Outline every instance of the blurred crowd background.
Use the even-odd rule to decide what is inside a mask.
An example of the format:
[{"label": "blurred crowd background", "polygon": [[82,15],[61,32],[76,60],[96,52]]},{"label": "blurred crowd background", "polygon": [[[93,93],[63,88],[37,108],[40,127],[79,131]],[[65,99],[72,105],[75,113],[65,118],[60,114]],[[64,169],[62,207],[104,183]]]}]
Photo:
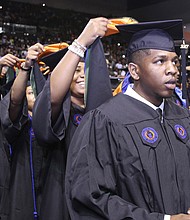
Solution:
[{"label": "blurred crowd background", "polygon": [[[89,19],[95,17],[104,15],[98,14],[96,15],[79,12],[72,10],[60,9],[48,7],[44,4],[35,4],[11,1],[6,0],[1,3],[0,10],[0,57],[8,53],[11,53],[20,58],[24,58],[28,47],[38,42],[39,42],[45,45],[62,42],[65,42],[69,44],[78,36],[87,23]],[[127,44],[121,36],[117,35],[113,35],[108,37],[104,37],[102,40],[111,78],[113,89],[117,86],[119,82],[123,79],[127,72],[127,65],[125,57]],[[110,15],[110,18],[114,18],[114,15]],[[188,64],[188,55],[187,53],[187,66]],[[189,70],[187,72],[189,76]]]},{"label": "blurred crowd background", "polygon": [[[45,45],[62,42],[66,42],[70,44],[79,34],[87,23],[90,18],[96,17],[102,15],[95,15],[68,10],[60,9],[53,8],[41,5],[35,5],[28,3],[17,2],[9,1],[5,1],[2,6],[0,10],[0,25],[1,29],[0,38],[0,57],[8,53],[12,53],[20,58],[24,58],[28,47],[32,45],[37,42],[39,42]],[[126,51],[126,42],[119,37],[114,35],[102,39],[106,57],[107,58],[110,75],[114,77],[124,77],[126,73],[127,69],[126,61],[125,57]]]}]

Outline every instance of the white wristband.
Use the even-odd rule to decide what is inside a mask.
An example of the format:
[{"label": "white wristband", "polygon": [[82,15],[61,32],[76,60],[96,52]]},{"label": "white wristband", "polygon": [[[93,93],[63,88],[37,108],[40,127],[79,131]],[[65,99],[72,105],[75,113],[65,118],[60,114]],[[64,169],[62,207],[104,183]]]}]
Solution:
[{"label": "white wristband", "polygon": [[87,49],[86,47],[82,45],[75,39],[73,43],[77,45],[79,47],[85,52]]},{"label": "white wristband", "polygon": [[73,44],[69,46],[68,49],[69,50],[77,55],[82,58],[84,58],[84,53],[81,49],[74,46],[73,45]]},{"label": "white wristband", "polygon": [[69,50],[74,53],[78,55],[79,57],[84,58],[84,54],[87,49],[87,48],[80,44],[75,40],[74,40],[72,44],[68,47],[68,51]]}]

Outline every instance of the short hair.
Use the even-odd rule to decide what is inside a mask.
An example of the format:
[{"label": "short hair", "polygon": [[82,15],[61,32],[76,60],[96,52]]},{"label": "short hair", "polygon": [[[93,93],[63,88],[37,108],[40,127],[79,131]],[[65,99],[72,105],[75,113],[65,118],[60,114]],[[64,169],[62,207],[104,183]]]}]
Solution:
[{"label": "short hair", "polygon": [[151,53],[151,49],[141,49],[143,50],[139,50],[134,52],[129,55],[128,56],[127,62],[129,63],[131,62],[139,64],[138,63],[138,61],[144,58],[144,56],[150,55]]}]

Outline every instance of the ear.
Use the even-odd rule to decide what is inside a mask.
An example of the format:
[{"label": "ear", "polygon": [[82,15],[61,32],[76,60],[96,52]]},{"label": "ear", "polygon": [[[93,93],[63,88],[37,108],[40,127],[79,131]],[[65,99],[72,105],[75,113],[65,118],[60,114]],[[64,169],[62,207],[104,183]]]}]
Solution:
[{"label": "ear", "polygon": [[138,81],[140,77],[139,76],[139,66],[137,64],[133,63],[129,63],[128,65],[128,69],[133,79],[137,81],[137,79]]}]

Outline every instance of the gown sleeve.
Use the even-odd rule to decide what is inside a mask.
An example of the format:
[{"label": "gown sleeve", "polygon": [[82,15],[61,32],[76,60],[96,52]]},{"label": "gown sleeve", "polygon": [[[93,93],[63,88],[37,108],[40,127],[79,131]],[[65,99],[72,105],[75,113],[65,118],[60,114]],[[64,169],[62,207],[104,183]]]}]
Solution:
[{"label": "gown sleeve", "polygon": [[12,122],[9,116],[9,111],[10,101],[10,91],[3,99],[1,102],[1,117],[2,125],[4,132],[6,138],[10,145],[11,144],[18,139],[17,138],[20,134],[20,132],[23,127],[28,121],[28,110],[26,98],[25,98],[23,106],[19,116],[18,117],[14,122]]},{"label": "gown sleeve", "polygon": [[[1,120],[0,123],[0,214],[1,212],[0,217],[2,213],[6,215],[6,212],[8,216],[8,208],[9,206],[7,196],[8,198],[9,192],[10,173],[10,154],[8,144],[4,136],[2,129]],[[1,101],[0,103],[0,108],[1,108]],[[0,113],[1,113],[1,109],[0,109]]]},{"label": "gown sleeve", "polygon": [[80,125],[76,131],[70,144],[66,169],[66,193],[67,203],[71,217],[74,220],[82,219],[86,220],[97,219],[121,220],[122,219],[140,220],[144,219],[149,220],[164,220],[164,214],[158,213],[149,213],[146,209],[138,207],[120,196],[118,187],[119,175],[118,169],[119,163],[117,155],[121,148],[119,139],[122,138],[116,123],[113,122],[98,110],[94,110],[85,115]]},{"label": "gown sleeve", "polygon": [[71,104],[69,91],[68,93],[63,101],[62,107],[62,111],[61,111],[55,124],[52,126],[51,116],[51,112],[50,91],[50,76],[47,80],[45,85],[42,91],[38,96],[35,102],[33,109],[33,127],[35,135],[38,141],[41,145],[53,144],[58,142],[64,139],[65,135],[65,131],[68,125],[70,112],[70,104]]}]

